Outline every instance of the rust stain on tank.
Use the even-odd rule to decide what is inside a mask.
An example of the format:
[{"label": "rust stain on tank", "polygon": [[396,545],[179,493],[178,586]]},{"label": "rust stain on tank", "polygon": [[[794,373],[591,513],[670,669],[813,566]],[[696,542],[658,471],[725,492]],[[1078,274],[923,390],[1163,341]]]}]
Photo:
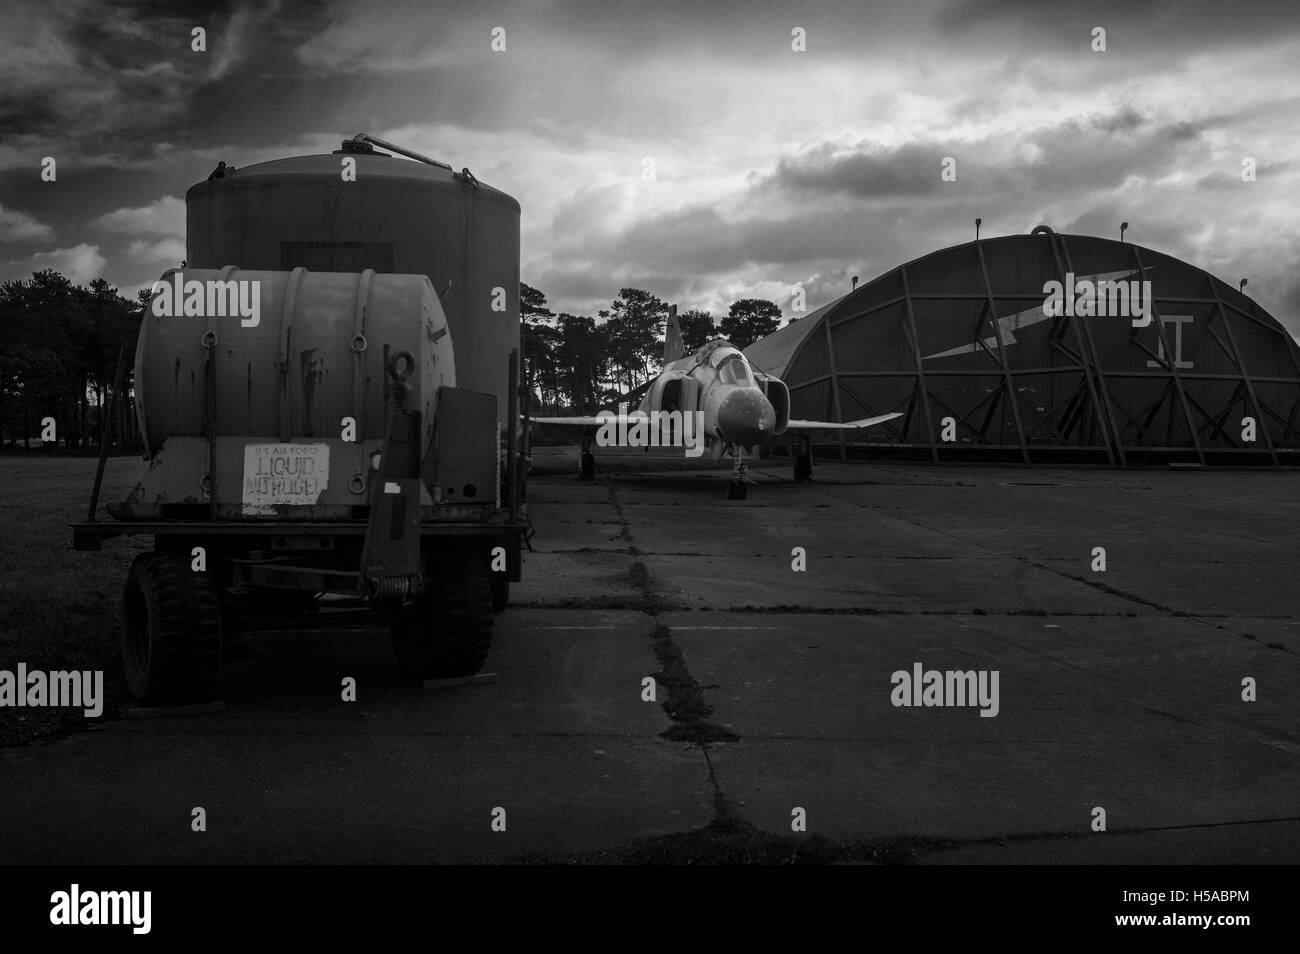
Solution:
[{"label": "rust stain on tank", "polygon": [[305,436],[317,436],[313,421],[316,416],[315,400],[317,388],[323,377],[323,361],[314,357],[316,349],[308,349],[299,353],[300,372],[302,380],[303,400],[302,428]]}]

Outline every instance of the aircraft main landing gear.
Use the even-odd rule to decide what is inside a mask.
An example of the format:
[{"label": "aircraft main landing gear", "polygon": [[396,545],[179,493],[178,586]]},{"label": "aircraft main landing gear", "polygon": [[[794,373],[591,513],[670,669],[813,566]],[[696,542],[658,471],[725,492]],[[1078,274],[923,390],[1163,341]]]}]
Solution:
[{"label": "aircraft main landing gear", "polygon": [[592,451],[591,440],[589,436],[584,434],[582,441],[582,449],[580,459],[580,466],[579,479],[588,481],[594,479],[595,459]]},{"label": "aircraft main landing gear", "polygon": [[796,457],[794,465],[794,478],[796,483],[812,483],[812,463],[810,455],[801,454]]},{"label": "aircraft main landing gear", "polygon": [[794,463],[794,478],[796,483],[812,483],[812,462],[810,440],[807,436],[801,435],[799,441],[799,451]]}]

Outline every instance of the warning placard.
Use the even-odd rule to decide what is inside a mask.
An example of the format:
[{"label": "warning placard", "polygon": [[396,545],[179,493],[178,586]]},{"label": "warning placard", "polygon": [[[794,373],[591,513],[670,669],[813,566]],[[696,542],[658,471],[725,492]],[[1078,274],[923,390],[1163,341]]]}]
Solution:
[{"label": "warning placard", "polygon": [[325,444],[247,444],[245,448],[242,500],[246,511],[282,505],[314,505],[328,486],[329,468],[329,447]]}]

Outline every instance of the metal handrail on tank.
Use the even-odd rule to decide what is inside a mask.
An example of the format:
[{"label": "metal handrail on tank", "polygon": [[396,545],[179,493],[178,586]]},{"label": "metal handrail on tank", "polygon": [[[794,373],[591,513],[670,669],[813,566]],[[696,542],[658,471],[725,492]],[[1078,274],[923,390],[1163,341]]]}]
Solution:
[{"label": "metal handrail on tank", "polygon": [[343,143],[367,143],[393,152],[411,159],[451,171],[454,177],[467,182],[476,189],[480,186],[479,181],[466,166],[457,174],[450,165],[396,145],[384,140],[365,133],[360,133]]},{"label": "metal handrail on tank", "polygon": [[442,168],[453,171],[450,165],[396,145],[384,140],[365,133],[359,133],[354,136],[351,141],[368,143],[393,152],[411,159]]}]

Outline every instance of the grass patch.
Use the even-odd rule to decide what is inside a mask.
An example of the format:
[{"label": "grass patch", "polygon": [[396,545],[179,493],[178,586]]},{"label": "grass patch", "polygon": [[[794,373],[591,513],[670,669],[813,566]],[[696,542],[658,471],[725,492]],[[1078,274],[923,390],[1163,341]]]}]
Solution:
[{"label": "grass patch", "polygon": [[[120,538],[107,542],[101,552],[74,552],[69,524],[84,519],[96,465],[95,459],[62,457],[0,456],[0,573],[0,669],[14,671],[21,661],[31,670],[102,670],[104,674],[104,713],[98,720],[87,720],[78,708],[0,708],[0,747],[38,742],[105,719],[127,699],[119,652],[122,588],[130,563],[138,553],[151,548],[151,537]],[[137,457],[109,459],[101,495],[100,519],[108,519],[101,503],[123,499],[146,465]]]}]

